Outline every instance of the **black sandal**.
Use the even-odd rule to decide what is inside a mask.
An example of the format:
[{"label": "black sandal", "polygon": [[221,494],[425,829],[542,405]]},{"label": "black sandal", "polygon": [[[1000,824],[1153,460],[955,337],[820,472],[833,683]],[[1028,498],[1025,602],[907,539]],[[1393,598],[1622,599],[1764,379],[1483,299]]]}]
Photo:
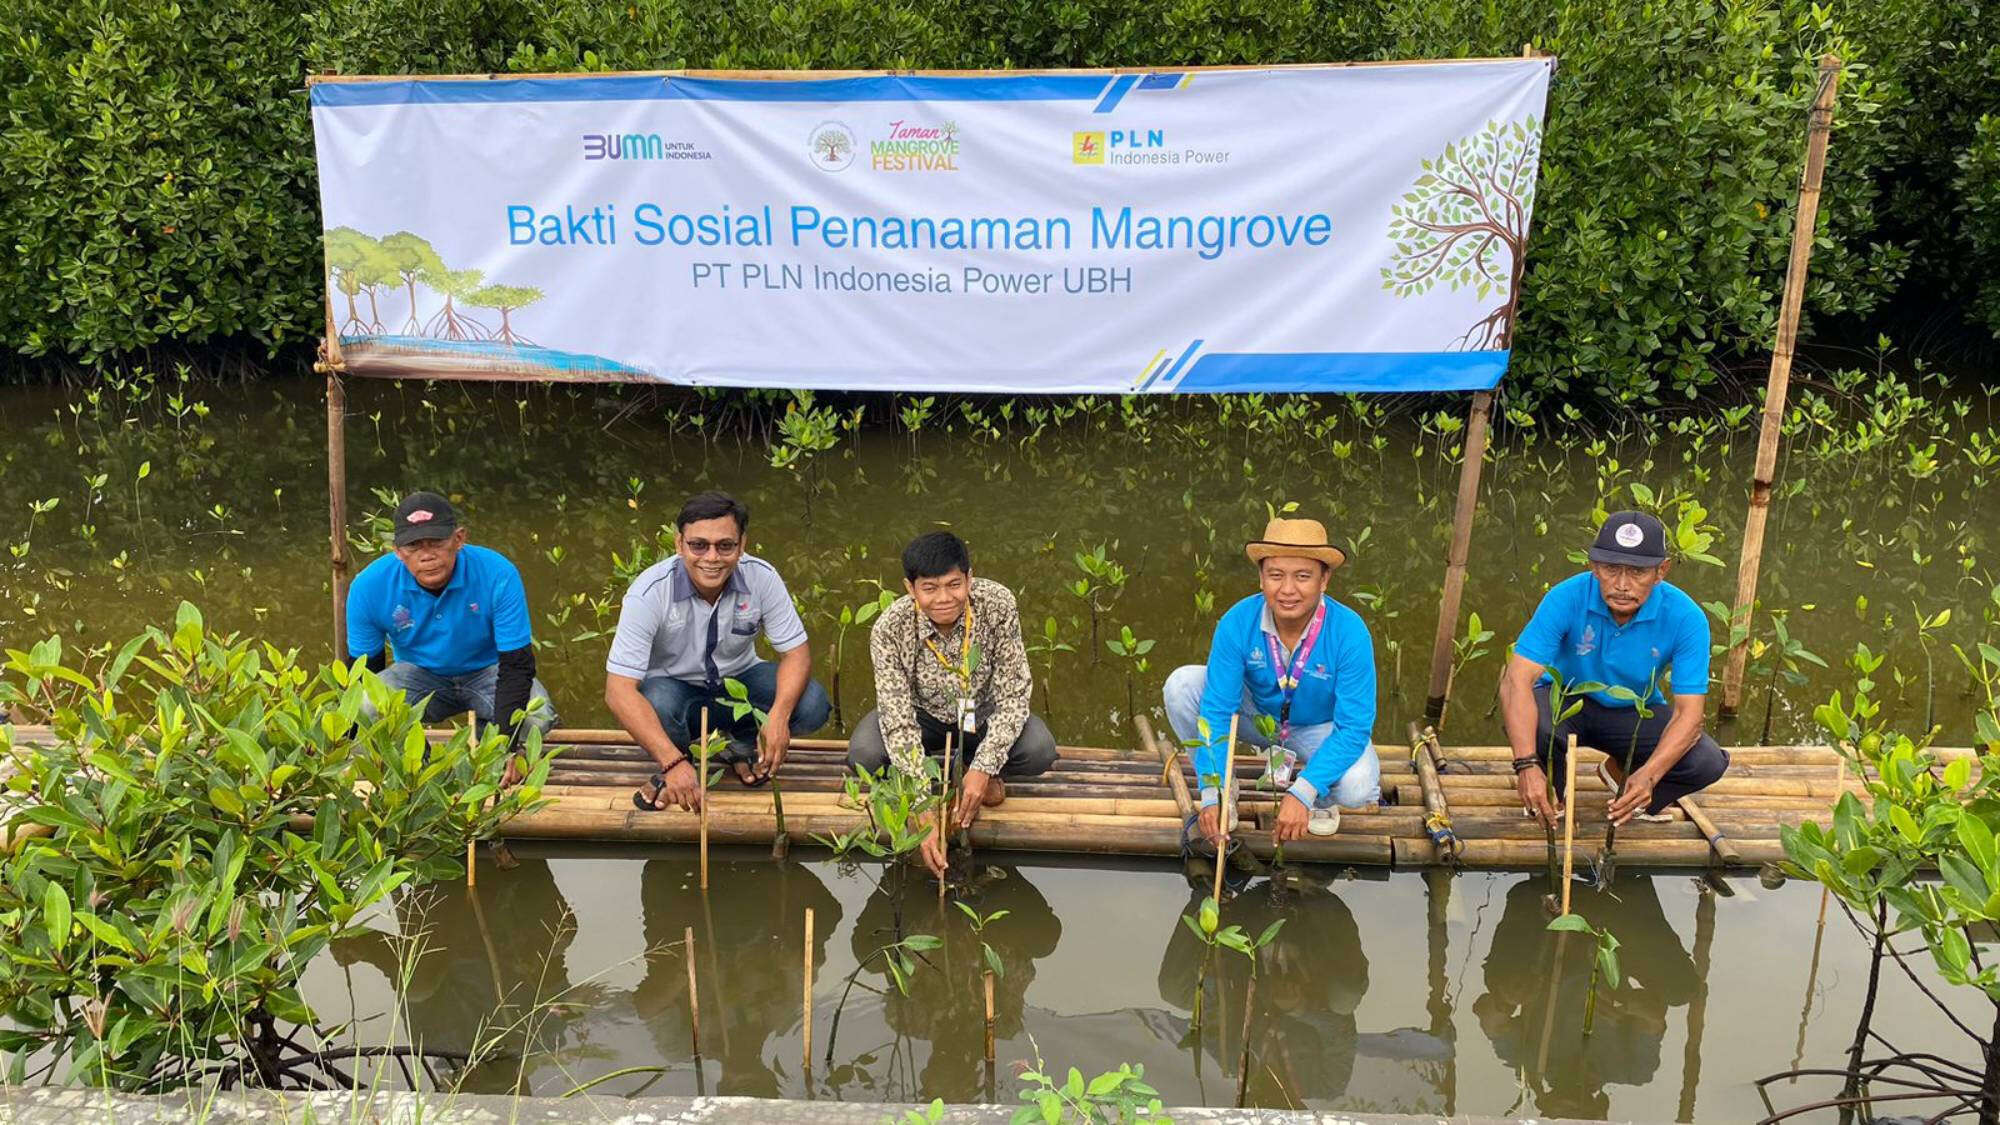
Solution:
[{"label": "black sandal", "polygon": [[[732,777],[745,789],[757,789],[768,785],[775,775],[757,775],[756,768],[760,755],[756,747],[737,743],[733,743],[715,758],[717,762],[727,767]],[[748,780],[736,770],[736,766],[747,766],[751,772]]]},{"label": "black sandal", "polygon": [[632,795],[632,800],[636,808],[645,812],[663,812],[667,806],[659,802],[665,788],[665,772],[661,771],[655,773],[647,783],[651,789],[650,799],[635,791]]}]

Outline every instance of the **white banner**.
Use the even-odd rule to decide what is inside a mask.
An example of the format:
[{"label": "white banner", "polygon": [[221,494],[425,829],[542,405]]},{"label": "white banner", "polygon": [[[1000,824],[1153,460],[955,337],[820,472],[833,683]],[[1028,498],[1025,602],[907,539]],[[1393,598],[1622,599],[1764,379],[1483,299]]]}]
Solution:
[{"label": "white banner", "polygon": [[1505,370],[1534,196],[1551,59],[1108,75],[1077,72],[797,80],[625,75],[560,78],[318,81],[311,89],[333,321],[352,371],[558,379],[589,375],[742,386],[1005,392],[1135,392],[1456,390],[1494,387]]}]

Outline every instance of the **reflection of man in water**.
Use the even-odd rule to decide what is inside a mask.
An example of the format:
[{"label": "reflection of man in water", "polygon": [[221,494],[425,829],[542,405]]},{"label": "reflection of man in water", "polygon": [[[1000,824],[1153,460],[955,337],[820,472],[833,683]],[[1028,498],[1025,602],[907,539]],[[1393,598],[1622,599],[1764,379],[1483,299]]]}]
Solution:
[{"label": "reflection of man in water", "polygon": [[1551,888],[1546,877],[1528,877],[1511,887],[1484,966],[1485,992],[1472,1007],[1500,1060],[1528,1073],[1539,1110],[1553,1116],[1602,1117],[1609,1108],[1608,1084],[1641,1085],[1650,1082],[1658,1068],[1669,1008],[1688,1004],[1699,987],[1693,963],[1664,914],[1654,881],[1632,876],[1619,880],[1615,892],[1573,891],[1572,909],[1601,930],[1607,929],[1620,940],[1619,961],[1626,981],[1614,992],[1600,979],[1593,1034],[1582,1036],[1583,1013],[1595,948],[1588,936],[1571,935],[1560,943],[1561,964],[1551,967],[1559,936],[1545,931],[1549,919],[1541,903]]},{"label": "reflection of man in water", "polygon": [[764,1061],[765,1044],[773,1034],[797,1033],[802,1014],[804,915],[809,906],[815,913],[815,975],[824,964],[825,941],[841,921],[842,908],[811,867],[761,858],[724,860],[711,855],[711,894],[701,894],[695,857],[647,861],[641,876],[641,903],[647,947],[646,974],[633,995],[634,1012],[647,1024],[663,1063],[678,1064],[693,1055],[683,943],[686,926],[695,931],[702,1055],[722,1065],[717,1094],[776,1097],[797,1064],[797,1051],[777,1053],[775,1073]]},{"label": "reflection of man in water", "polygon": [[[1357,1040],[1355,1013],[1368,988],[1368,967],[1355,918],[1343,900],[1326,888],[1308,885],[1277,896],[1260,884],[1235,897],[1224,909],[1222,925],[1239,925],[1253,941],[1280,918],[1285,924],[1263,952],[1254,999],[1251,1104],[1296,1104],[1311,1099],[1336,1099],[1345,1094],[1354,1069]],[[1234,950],[1219,947],[1211,956],[1202,1004],[1201,1047],[1228,1074],[1235,1074],[1242,1050],[1243,1013],[1241,1007],[1249,975],[1249,960]],[[1166,1003],[1192,1011],[1206,945],[1183,923],[1177,923],[1158,974],[1160,993]],[[1191,892],[1186,914],[1197,915],[1205,890]],[[1266,1085],[1275,1073],[1284,1093]]]},{"label": "reflection of man in water", "polygon": [[[520,1064],[522,1054],[552,1048],[590,998],[569,990],[564,956],[576,932],[575,918],[545,859],[522,858],[512,871],[492,873],[474,888],[447,879],[396,897],[401,933],[418,937],[405,998],[409,1040],[420,1049],[464,1053],[498,1034],[501,1059],[466,1074],[468,1092],[513,1092],[517,1075],[533,1070]],[[408,956],[389,935],[373,931],[333,945],[335,960],[344,966],[363,961],[379,970],[394,985]]]},{"label": "reflection of man in water", "polygon": [[[916,1090],[894,1092],[909,1099],[942,1097],[947,1103],[980,1100],[985,1092],[983,954],[964,913],[952,902],[939,903],[933,882],[889,876],[884,887],[902,886],[902,934],[931,934],[945,939],[944,947],[927,952],[909,981],[909,995],[899,994],[878,957],[865,967],[862,979],[884,990],[884,1018],[892,1031],[927,1043],[930,1051]],[[982,915],[1009,912],[986,928],[984,939],[1000,957],[1006,972],[995,980],[995,1053],[1001,1060],[1009,1057],[1004,1043],[1023,1034],[1024,995],[1035,978],[1035,962],[1056,950],[1062,926],[1039,890],[1016,867],[986,866],[957,897]],[[888,890],[877,889],[864,906],[853,931],[852,948],[858,962],[895,941],[895,904]],[[836,1065],[877,1044],[849,1041],[845,1024],[836,1058]]]}]

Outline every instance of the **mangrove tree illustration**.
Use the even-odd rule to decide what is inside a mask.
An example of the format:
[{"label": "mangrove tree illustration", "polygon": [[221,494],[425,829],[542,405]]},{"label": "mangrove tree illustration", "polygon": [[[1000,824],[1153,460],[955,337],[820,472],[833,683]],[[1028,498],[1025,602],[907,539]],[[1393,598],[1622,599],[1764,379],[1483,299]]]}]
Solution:
[{"label": "mangrove tree illustration", "polygon": [[851,155],[854,140],[845,129],[838,126],[829,125],[817,131],[812,140],[812,149],[828,164],[840,164]]},{"label": "mangrove tree illustration", "polygon": [[1393,208],[1389,236],[1395,248],[1390,265],[1382,270],[1384,287],[1400,298],[1423,294],[1442,282],[1451,290],[1474,287],[1480,300],[1498,298],[1497,306],[1453,341],[1453,349],[1480,350],[1510,348],[1542,137],[1537,120],[1531,115],[1523,122],[1489,122],[1481,131],[1447,146],[1439,158],[1422,161],[1421,173]]},{"label": "mangrove tree illustration", "polygon": [[[482,270],[450,268],[429,241],[409,231],[399,231],[378,239],[345,225],[325,232],[325,256],[331,288],[345,297],[345,314],[337,329],[342,336],[380,336],[387,333],[380,314],[380,294],[385,290],[402,290],[409,305],[399,335],[455,341],[493,341],[518,347],[534,346],[514,329],[511,314],[545,297],[542,290],[530,287],[487,283]],[[443,301],[426,319],[420,312],[419,282]],[[468,307],[497,311],[500,321],[497,331],[467,311]]]}]

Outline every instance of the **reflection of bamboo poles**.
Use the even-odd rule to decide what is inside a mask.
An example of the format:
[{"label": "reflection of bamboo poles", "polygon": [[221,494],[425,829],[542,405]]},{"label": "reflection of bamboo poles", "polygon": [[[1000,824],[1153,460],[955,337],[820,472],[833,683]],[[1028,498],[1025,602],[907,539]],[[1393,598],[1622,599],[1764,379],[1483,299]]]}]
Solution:
[{"label": "reflection of bamboo poles", "polygon": [[1238,1075],[1235,1106],[1242,1109],[1246,1103],[1249,1071],[1252,1015],[1257,977],[1254,960],[1246,988],[1242,1025]]},{"label": "reflection of bamboo poles", "polygon": [[1683,1074],[1677,1121],[1693,1121],[1701,1066],[1701,1050],[1704,1034],[1711,947],[1715,928],[1715,894],[1712,888],[1703,885],[1697,901],[1693,962],[1696,978],[1696,989],[1686,1017],[1686,1039],[1683,1058]]},{"label": "reflection of bamboo poles", "polygon": [[[1792,1068],[1796,1071],[1802,1063],[1809,1019],[1820,961],[1826,922],[1826,913],[1831,891],[1823,884],[1813,949],[1802,1008]],[[1788,1079],[1788,1084],[1796,1084],[1799,1076],[1795,1073]]]},{"label": "reflection of bamboo poles", "polygon": [[1547,977],[1548,981],[1544,1013],[1544,1020],[1534,1076],[1536,1082],[1541,1084],[1547,1071],[1548,1058],[1563,966],[1563,957],[1570,932],[1565,930],[1558,933],[1552,948],[1553,952]]},{"label": "reflection of bamboo poles", "polygon": [[730,1057],[730,1024],[728,1016],[729,1007],[723,989],[723,977],[719,968],[718,942],[715,935],[710,902],[705,895],[701,898],[707,959],[710,963],[710,971],[717,994],[717,1019],[720,1029],[722,1056],[726,1058]]},{"label": "reflection of bamboo poles", "polygon": [[[1424,871],[1427,899],[1427,1007],[1430,1034],[1444,1041],[1452,1041],[1452,1013],[1447,991],[1447,964],[1449,948],[1447,916],[1453,877],[1448,869],[1437,867]],[[1449,1117],[1455,1113],[1455,1048],[1444,1059],[1444,1116]]]}]

